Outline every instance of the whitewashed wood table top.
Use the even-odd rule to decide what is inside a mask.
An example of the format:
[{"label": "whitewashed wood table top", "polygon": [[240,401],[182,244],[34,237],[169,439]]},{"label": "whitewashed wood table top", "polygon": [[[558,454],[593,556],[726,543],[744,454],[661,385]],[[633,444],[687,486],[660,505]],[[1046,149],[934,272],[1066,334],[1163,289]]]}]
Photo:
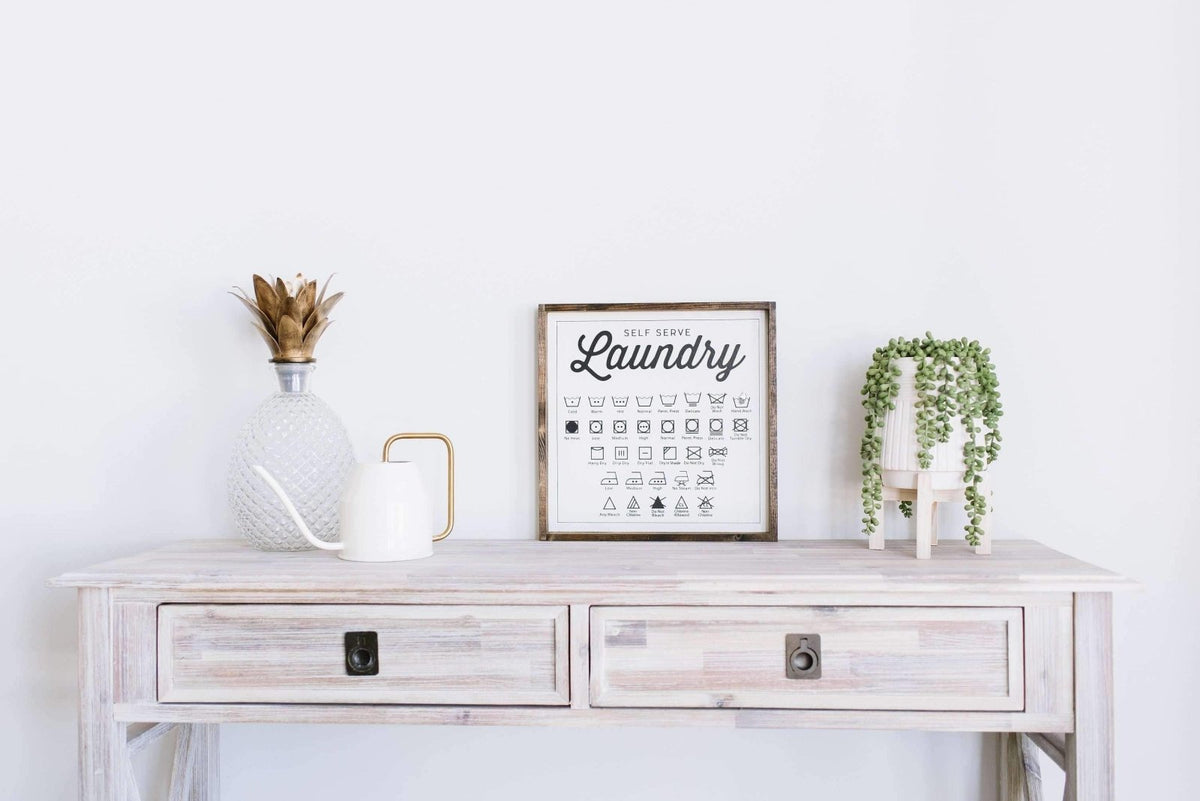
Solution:
[{"label": "whitewashed wood table top", "polygon": [[944,542],[936,547],[932,560],[915,560],[912,541],[891,542],[887,551],[870,551],[865,540],[787,540],[774,543],[620,542],[547,542],[532,540],[450,540],[437,544],[433,556],[423,560],[383,563],[354,563],[317,551],[282,553],[257,551],[236,539],[183,541],[59,576],[50,585],[117,588],[213,590],[446,592],[465,591],[521,592],[530,590],[572,592],[620,589],[632,592],[819,592],[850,593],[947,591],[988,592],[1106,592],[1138,586],[1132,581],[1029,540],[997,540],[993,555],[977,555],[963,542]]}]

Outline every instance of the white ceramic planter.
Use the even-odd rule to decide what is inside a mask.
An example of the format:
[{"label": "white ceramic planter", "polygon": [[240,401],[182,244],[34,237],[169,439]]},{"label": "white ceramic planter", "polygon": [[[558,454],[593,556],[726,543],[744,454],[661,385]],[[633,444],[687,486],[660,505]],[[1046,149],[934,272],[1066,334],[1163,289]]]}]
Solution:
[{"label": "white ceramic planter", "polygon": [[[931,477],[933,490],[964,488],[964,465],[962,451],[967,438],[959,418],[953,421],[951,435],[948,442],[935,444],[931,451],[932,462],[928,468],[921,469],[917,456],[920,446],[915,433],[916,410],[915,405],[917,398],[915,386],[916,361],[912,358],[901,358],[894,361],[901,373],[897,380],[899,390],[894,400],[895,408],[886,412],[882,434],[881,466],[883,486],[901,489],[917,489],[917,475],[927,472]],[[975,441],[982,446],[984,436],[980,433]]]}]

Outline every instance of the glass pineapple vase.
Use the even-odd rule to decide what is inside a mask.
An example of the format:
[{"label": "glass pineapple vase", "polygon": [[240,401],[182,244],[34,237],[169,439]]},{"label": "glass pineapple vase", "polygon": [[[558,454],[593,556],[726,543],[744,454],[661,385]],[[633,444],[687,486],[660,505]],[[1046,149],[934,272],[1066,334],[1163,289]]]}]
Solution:
[{"label": "glass pineapple vase", "polygon": [[337,541],[339,532],[338,509],[339,498],[355,459],[349,436],[340,419],[328,405],[310,391],[311,376],[316,364],[310,363],[273,363],[281,389],[263,402],[243,427],[235,443],[228,474],[229,502],[238,531],[257,549],[273,551],[297,551],[311,548],[274,493],[253,469],[254,465],[263,465],[281,484],[316,537],[325,541]]}]

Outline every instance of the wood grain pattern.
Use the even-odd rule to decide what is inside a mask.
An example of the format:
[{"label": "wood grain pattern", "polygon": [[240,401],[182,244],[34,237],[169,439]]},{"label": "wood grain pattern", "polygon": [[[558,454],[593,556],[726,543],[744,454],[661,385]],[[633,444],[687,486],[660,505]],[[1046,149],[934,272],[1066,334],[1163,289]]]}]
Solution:
[{"label": "wood grain pattern", "polygon": [[1064,732],[1072,726],[1068,718],[1013,712],[835,710],[744,709],[576,708],[557,706],[363,705],[333,704],[176,704],[116,705],[115,716],[120,721],[160,721],[242,723],[326,723],[423,725],[588,727],[700,727],[790,729],[794,728],[988,732],[1017,731]]},{"label": "wood grain pattern", "polygon": [[155,655],[157,636],[157,604],[153,602],[125,601],[116,600],[112,606],[113,630],[114,701],[121,703],[152,702],[156,697],[156,666]]},{"label": "wood grain pattern", "polygon": [[[126,755],[167,730],[155,727],[126,741],[127,723],[189,724],[178,794],[215,801],[218,784],[217,724],[225,722],[354,723],[573,726],[689,726],[1035,732],[1032,741],[1064,761],[1074,799],[1112,799],[1111,592],[1137,584],[1034,543],[1004,539],[989,558],[976,557],[964,543],[944,543],[930,563],[912,559],[912,542],[875,553],[862,541],[794,541],[778,543],[646,543],[446,542],[430,560],[356,565],[315,553],[261,553],[233,541],[187,542],[62,576],[51,583],[80,588],[80,798],[120,801],[137,798]],[[821,632],[828,690],[802,690],[783,678],[783,634]],[[379,630],[383,666],[411,664],[365,691],[343,672],[345,630]],[[386,649],[392,630],[410,637],[399,655]],[[650,703],[660,706],[591,706],[592,691],[602,703]]]},{"label": "wood grain pattern", "polygon": [[[1020,608],[975,608],[831,607],[825,608],[601,607],[592,609],[592,705],[610,707],[637,707],[1016,711],[1024,708],[1022,621]],[[823,672],[818,680],[789,679],[785,674],[785,638],[788,633],[820,634]]]},{"label": "wood grain pattern", "polygon": [[541,542],[525,540],[450,540],[437,544],[433,557],[408,562],[350,563],[322,552],[262,553],[237,540],[186,541],[61,576],[51,582],[55,586],[116,587],[145,590],[145,601],[182,594],[281,591],[297,602],[325,593],[347,598],[369,595],[391,603],[405,597],[422,604],[465,595],[503,602],[543,603],[533,598],[569,598],[568,603],[653,603],[722,604],[735,597],[745,604],[779,605],[773,596],[863,593],[867,596],[894,593],[976,596],[1068,592],[1104,592],[1135,587],[1136,583],[1028,540],[1000,540],[992,557],[977,557],[963,541],[942,543],[936,561],[915,561],[911,542],[895,542],[884,552],[868,550],[866,540],[796,540],[773,543],[717,543]]},{"label": "wood grain pattern", "polygon": [[[510,704],[566,704],[569,700],[567,610],[562,607],[519,606],[495,607],[307,605],[184,605],[159,607],[158,694],[160,702]],[[378,676],[349,676],[346,672],[344,634],[348,631],[377,631],[379,640]]]},{"label": "wood grain pattern", "polygon": [[1115,796],[1112,641],[1112,595],[1107,593],[1078,593],[1075,600],[1074,628],[1075,686],[1075,731],[1067,734],[1065,741],[1066,783],[1065,801],[1112,801]]},{"label": "wood grain pattern", "polygon": [[1072,636],[1073,603],[1069,597],[1058,603],[1032,603],[1024,608],[1026,712],[1073,715],[1074,658]]},{"label": "wood grain pattern", "polygon": [[580,604],[570,605],[569,612],[570,636],[570,696],[572,709],[586,709],[589,704],[590,624],[589,606]]},{"label": "wood grain pattern", "polygon": [[113,712],[113,654],[114,648],[110,591],[105,589],[83,588],[78,592],[80,713],[79,718],[79,798],[83,801],[126,801],[128,771],[126,749],[126,725],[116,721]]},{"label": "wood grain pattern", "polygon": [[[536,369],[538,485],[537,493],[538,513],[538,539],[543,540],[568,541],[718,541],[773,542],[778,539],[777,395],[776,362],[776,302],[681,302],[670,303],[540,304],[537,309],[536,332]],[[685,311],[708,312],[722,310],[760,311],[764,314],[766,327],[767,439],[767,467],[768,492],[767,525],[765,531],[752,533],[740,532],[672,533],[652,531],[640,532],[558,532],[549,530],[548,511],[548,461],[546,383],[548,366],[546,341],[548,312],[640,312],[649,311],[678,312]]]}]

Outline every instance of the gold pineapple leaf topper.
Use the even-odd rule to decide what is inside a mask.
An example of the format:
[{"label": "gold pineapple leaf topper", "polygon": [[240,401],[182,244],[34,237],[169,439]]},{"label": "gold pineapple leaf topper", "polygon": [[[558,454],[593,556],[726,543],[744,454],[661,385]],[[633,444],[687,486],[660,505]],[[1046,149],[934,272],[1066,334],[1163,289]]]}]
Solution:
[{"label": "gold pineapple leaf topper", "polygon": [[271,350],[272,362],[312,362],[315,345],[332,321],[328,318],[328,314],[345,293],[339,292],[326,298],[326,291],[332,276],[327,280],[318,295],[316,281],[308,281],[299,273],[292,282],[277,278],[272,282],[256,274],[253,277],[254,296],[252,300],[242,288],[230,293],[244,304],[254,315],[253,323]]}]

